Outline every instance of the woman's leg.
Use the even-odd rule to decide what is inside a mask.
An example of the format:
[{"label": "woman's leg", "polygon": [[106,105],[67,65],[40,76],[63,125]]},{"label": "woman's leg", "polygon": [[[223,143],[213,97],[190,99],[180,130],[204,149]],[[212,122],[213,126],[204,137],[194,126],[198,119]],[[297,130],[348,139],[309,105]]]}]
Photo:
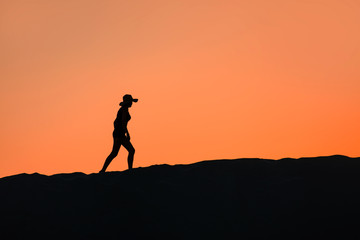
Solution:
[{"label": "woman's leg", "polygon": [[130,171],[132,169],[134,156],[135,150],[133,146],[129,140],[128,139],[125,139],[122,141],[122,145],[125,147],[129,154],[128,155],[128,167]]},{"label": "woman's leg", "polygon": [[112,151],[105,161],[105,162],[102,169],[101,168],[100,172],[105,172],[108,166],[111,162],[117,155],[119,151],[121,144],[121,139],[119,137],[115,137],[112,139],[114,139],[113,143],[113,147]]}]

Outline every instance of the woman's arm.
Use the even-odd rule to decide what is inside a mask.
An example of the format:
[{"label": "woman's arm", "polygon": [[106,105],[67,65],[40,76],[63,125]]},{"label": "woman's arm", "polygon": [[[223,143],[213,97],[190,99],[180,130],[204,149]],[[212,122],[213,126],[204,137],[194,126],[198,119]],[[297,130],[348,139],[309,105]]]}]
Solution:
[{"label": "woman's arm", "polygon": [[126,130],[126,135],[128,140],[130,140],[130,135],[127,129]]},{"label": "woman's arm", "polygon": [[130,136],[127,128],[127,122],[126,113],[125,115],[123,111],[121,125],[128,139],[130,140]]}]

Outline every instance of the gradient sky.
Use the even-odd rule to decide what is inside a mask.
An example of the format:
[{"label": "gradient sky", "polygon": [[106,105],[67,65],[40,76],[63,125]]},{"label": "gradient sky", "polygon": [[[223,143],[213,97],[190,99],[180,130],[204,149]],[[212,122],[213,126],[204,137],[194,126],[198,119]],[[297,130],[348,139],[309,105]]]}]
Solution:
[{"label": "gradient sky", "polygon": [[[52,174],[66,172],[98,173],[112,147],[113,122],[123,95],[129,93],[140,100],[130,110],[132,117],[128,127],[136,150],[134,167],[143,167],[155,164],[184,164],[204,160],[248,157],[277,159],[287,157],[307,157],[338,154],[360,157],[360,2],[356,0],[188,0],[153,0],[110,1],[104,0],[0,0],[0,177],[21,173],[33,173]],[[109,166],[108,171],[121,171],[127,168],[125,148],[121,148],[120,153]]]}]

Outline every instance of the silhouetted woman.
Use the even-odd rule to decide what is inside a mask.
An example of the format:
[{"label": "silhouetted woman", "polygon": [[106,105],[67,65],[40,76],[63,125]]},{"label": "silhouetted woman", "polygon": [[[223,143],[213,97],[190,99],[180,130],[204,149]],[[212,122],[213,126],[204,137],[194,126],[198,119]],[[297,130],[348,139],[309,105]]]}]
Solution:
[{"label": "silhouetted woman", "polygon": [[123,145],[128,152],[128,167],[130,171],[132,168],[135,150],[133,146],[130,141],[130,136],[129,132],[127,128],[127,124],[131,117],[129,113],[129,109],[132,105],[133,102],[137,102],[139,99],[133,99],[131,95],[127,94],[123,96],[123,102],[120,103],[120,108],[117,114],[117,116],[114,122],[113,141],[113,147],[112,151],[105,161],[104,165],[100,172],[105,172],[108,166],[111,162],[117,155],[119,151],[121,145]]}]

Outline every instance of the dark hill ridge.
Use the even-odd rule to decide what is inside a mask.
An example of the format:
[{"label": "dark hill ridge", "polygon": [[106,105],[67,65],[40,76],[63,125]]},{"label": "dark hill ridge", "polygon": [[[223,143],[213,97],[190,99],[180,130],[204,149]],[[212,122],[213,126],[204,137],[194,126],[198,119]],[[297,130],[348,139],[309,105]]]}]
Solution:
[{"label": "dark hill ridge", "polygon": [[326,157],[272,160],[260,159],[246,159],[205,161],[187,165],[158,165],[121,172],[110,172],[103,174],[90,174],[76,173],[47,176],[39,174],[21,174],[0,179],[0,214],[1,218],[0,233],[1,239],[136,239],[144,238],[163,239],[324,239],[330,237],[341,239],[360,239],[359,223],[360,211],[360,159],[337,155]]}]

